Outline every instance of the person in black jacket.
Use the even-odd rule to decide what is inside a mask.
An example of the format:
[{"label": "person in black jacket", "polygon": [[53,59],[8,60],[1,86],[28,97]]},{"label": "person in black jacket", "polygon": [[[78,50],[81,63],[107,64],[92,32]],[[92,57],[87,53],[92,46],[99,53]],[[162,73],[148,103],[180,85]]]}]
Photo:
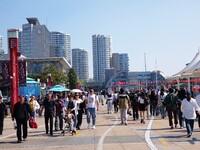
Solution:
[{"label": "person in black jacket", "polygon": [[4,122],[4,118],[7,114],[7,109],[5,103],[4,104],[1,96],[0,97],[0,135],[2,135]]},{"label": "person in black jacket", "polygon": [[44,108],[45,110],[44,114],[45,120],[45,125],[46,133],[47,135],[49,131],[49,127],[48,124],[50,119],[50,136],[53,136],[53,117],[55,116],[56,112],[56,107],[55,102],[52,98],[52,97],[51,93],[47,93],[47,95],[43,103],[42,109],[41,112],[42,114]]},{"label": "person in black jacket", "polygon": [[23,126],[23,140],[26,141],[27,137],[27,122],[31,116],[32,118],[33,116],[30,106],[28,105],[30,104],[25,103],[25,99],[24,96],[20,96],[20,101],[15,104],[14,107],[12,115],[12,120],[14,121],[15,118],[17,125],[17,136],[18,140],[17,143],[21,143],[22,141],[22,134],[21,129]]}]

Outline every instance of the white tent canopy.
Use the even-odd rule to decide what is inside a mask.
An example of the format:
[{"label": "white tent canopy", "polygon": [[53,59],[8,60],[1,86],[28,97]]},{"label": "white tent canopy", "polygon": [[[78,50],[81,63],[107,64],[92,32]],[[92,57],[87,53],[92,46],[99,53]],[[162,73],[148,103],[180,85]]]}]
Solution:
[{"label": "white tent canopy", "polygon": [[176,77],[177,75],[177,77],[181,76],[186,73],[187,74],[189,74],[194,73],[192,72],[198,69],[200,69],[200,53],[198,50],[198,52],[191,62],[183,69],[179,72],[176,74],[172,76]]}]

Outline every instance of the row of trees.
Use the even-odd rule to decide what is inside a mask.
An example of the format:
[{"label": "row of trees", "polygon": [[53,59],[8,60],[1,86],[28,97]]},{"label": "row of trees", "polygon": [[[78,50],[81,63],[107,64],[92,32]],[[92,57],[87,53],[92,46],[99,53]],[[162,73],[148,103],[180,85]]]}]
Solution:
[{"label": "row of trees", "polygon": [[71,89],[77,88],[76,87],[78,83],[77,75],[76,74],[73,68],[69,70],[68,74],[64,73],[63,72],[61,69],[57,68],[53,65],[49,65],[51,66],[45,66],[44,69],[41,74],[29,74],[28,76],[31,78],[37,79],[38,78],[41,80],[39,81],[46,83],[48,74],[50,73],[51,75],[51,77],[53,81],[54,85],[59,84],[64,84],[69,85],[67,86]]}]

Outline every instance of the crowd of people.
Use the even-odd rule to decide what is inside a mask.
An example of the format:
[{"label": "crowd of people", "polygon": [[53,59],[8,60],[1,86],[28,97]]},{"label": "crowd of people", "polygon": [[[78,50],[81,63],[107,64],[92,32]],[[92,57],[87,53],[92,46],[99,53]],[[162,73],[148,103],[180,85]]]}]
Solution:
[{"label": "crowd of people", "polygon": [[[149,119],[150,116],[156,116],[161,118],[159,119],[165,119],[168,115],[169,125],[171,129],[176,128],[180,128],[180,129],[184,128],[184,123],[187,130],[187,137],[191,136],[193,131],[195,119],[198,117],[198,126],[200,129],[200,94],[195,97],[195,100],[193,93],[184,89],[179,90],[170,88],[169,90],[162,89],[157,91],[151,90],[145,91],[125,92],[122,88],[118,94],[107,94],[110,96],[106,96],[108,108],[107,106],[108,113],[113,112],[117,112],[114,104],[118,104],[120,110],[121,120],[121,124],[125,121],[125,125],[127,125],[127,114],[132,115],[134,121],[140,119],[142,124],[145,124],[145,118]],[[112,108],[110,103],[114,103]],[[129,111],[132,109],[132,112]]]},{"label": "crowd of people", "polygon": [[[182,128],[186,127],[187,131],[187,137],[190,137],[192,134],[196,117],[198,117],[198,125],[200,129],[200,94],[195,97],[197,99],[194,99],[193,93],[189,91],[183,89],[179,90],[174,90],[170,88],[168,91],[163,89],[155,91],[154,90],[142,91],[126,92],[122,87],[119,92],[108,92],[103,94],[97,95],[94,93],[94,89],[90,89],[88,93],[85,92],[81,93],[48,93],[43,97],[39,96],[37,100],[34,94],[29,99],[23,96],[19,96],[19,100],[15,105],[12,114],[12,120],[16,120],[16,124],[18,143],[22,143],[22,136],[25,142],[27,138],[27,121],[31,118],[36,122],[36,114],[40,117],[44,115],[45,128],[46,134],[50,134],[50,136],[53,136],[54,132],[60,131],[64,134],[67,127],[71,134],[76,134],[76,130],[80,130],[82,125],[83,115],[86,114],[87,128],[90,129],[90,128],[95,129],[96,123],[96,115],[99,108],[99,104],[100,102],[103,106],[106,102],[107,106],[107,110],[108,114],[116,113],[120,113],[121,124],[128,125],[128,115],[132,116],[133,121],[140,119],[140,124],[145,124],[146,119],[150,119],[151,116],[157,117],[161,119],[168,117],[170,129],[177,128]],[[2,97],[0,97],[0,135],[3,131],[3,120],[7,113],[5,104],[2,101]],[[23,129],[23,137],[22,135],[22,131]]]}]

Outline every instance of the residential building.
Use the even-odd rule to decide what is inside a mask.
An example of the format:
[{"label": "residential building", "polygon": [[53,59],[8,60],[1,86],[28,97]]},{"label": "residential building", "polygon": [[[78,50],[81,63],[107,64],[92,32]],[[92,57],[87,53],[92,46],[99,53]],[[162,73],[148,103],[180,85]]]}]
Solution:
[{"label": "residential building", "polygon": [[70,36],[69,34],[65,34],[60,32],[51,32],[50,49],[50,57],[64,57],[69,63],[70,65],[71,63],[71,49]]},{"label": "residential building", "polygon": [[120,53],[122,54],[118,53],[112,53],[111,63],[111,67],[115,68],[117,70],[115,71],[126,72],[127,74],[128,76],[129,68],[129,58],[127,53]]},{"label": "residential building", "polygon": [[3,44],[3,39],[1,35],[0,37],[0,57],[3,57],[4,52],[2,42]]},{"label": "residential building", "polygon": [[39,18],[27,18],[28,23],[22,25],[22,31],[19,32],[19,52],[20,52],[25,56],[28,58],[37,58],[50,57],[50,33],[46,26],[45,25],[41,25],[38,19]]},{"label": "residential building", "polygon": [[88,59],[88,53],[87,51],[83,49],[75,48],[76,49],[72,49],[72,67],[75,71],[79,80],[87,80],[87,82],[89,78],[89,74]]},{"label": "residential building", "polygon": [[111,49],[111,38],[110,36],[106,36],[98,34],[99,35],[94,35],[92,36],[93,60],[93,74],[94,82],[105,82],[105,69],[109,69],[110,67]]}]

